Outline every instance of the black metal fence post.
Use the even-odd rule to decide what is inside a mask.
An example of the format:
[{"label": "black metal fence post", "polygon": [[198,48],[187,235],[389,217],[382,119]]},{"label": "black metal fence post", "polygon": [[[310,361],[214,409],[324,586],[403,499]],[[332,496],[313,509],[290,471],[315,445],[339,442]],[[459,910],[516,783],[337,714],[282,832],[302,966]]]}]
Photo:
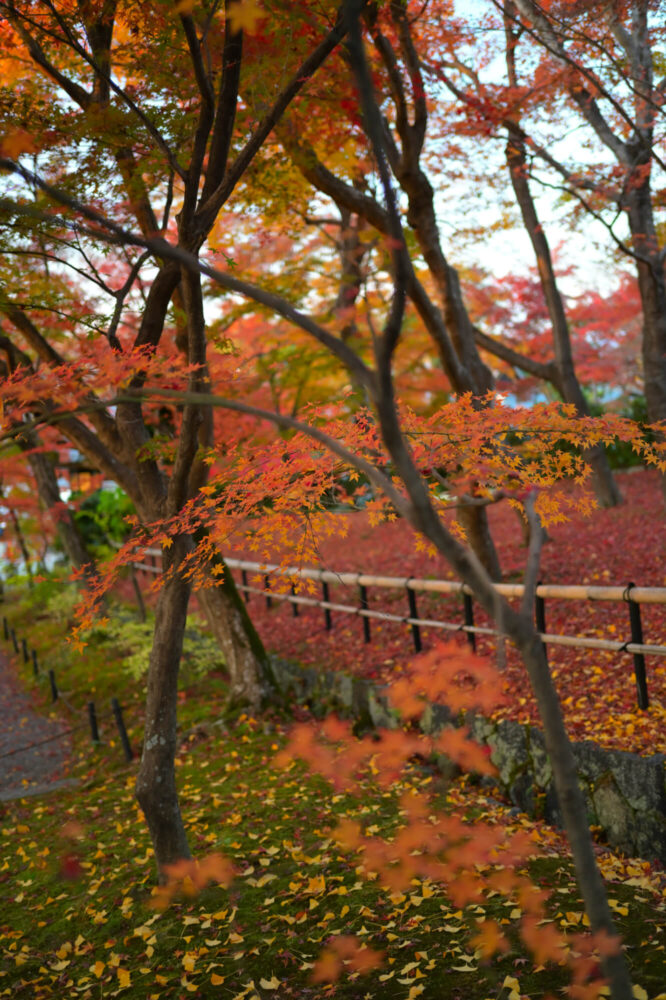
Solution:
[{"label": "black metal fence post", "polygon": [[98,743],[100,742],[96,711],[94,702],[90,701],[87,706],[91,735],[93,743]]},{"label": "black metal fence post", "polygon": [[14,650],[15,654],[19,652],[19,648],[16,633],[14,628],[10,628],[10,635]]},{"label": "black metal fence post", "polygon": [[[641,653],[634,653],[633,658],[637,695],[637,701],[639,709],[645,709],[649,707],[645,662],[645,656]],[[630,591],[636,585],[631,581],[625,589],[623,598],[628,603],[631,633],[631,643],[643,645],[643,637],[641,617],[639,604],[631,600]]]},{"label": "black metal fence post", "polygon": [[[294,618],[299,617],[299,609],[298,605],[295,601],[291,601],[292,610],[292,614]],[[292,582],[290,590],[292,597],[296,597],[296,592],[294,584]]]},{"label": "black metal fence post", "polygon": [[32,649],[31,654],[32,652],[33,673],[36,678],[39,674],[39,668],[36,649]]},{"label": "black metal fence post", "polygon": [[[535,594],[535,622],[537,630],[542,634],[546,633],[545,600],[537,594]],[[547,652],[546,645],[542,640],[542,646],[544,651],[544,655],[547,660]],[[538,581],[536,587],[537,591],[539,586],[541,586],[541,581]]]},{"label": "black metal fence post", "polygon": [[52,702],[58,701],[58,691],[54,673],[53,669],[49,669],[48,674],[49,681],[50,685],[52,698]]},{"label": "black metal fence post", "polygon": [[128,762],[133,760],[134,755],[130,744],[125,725],[120,704],[116,698],[112,698],[111,702],[112,708],[119,734],[125,757]]},{"label": "black metal fence post", "polygon": [[[472,596],[463,590],[464,618],[466,628],[467,627],[474,627],[474,617]],[[473,651],[476,651],[476,633],[467,630],[466,634],[467,640]]]},{"label": "black metal fence post", "polygon": [[[415,592],[408,586],[406,587],[409,607],[409,615],[410,619],[418,619],[418,612]],[[419,626],[413,623],[410,623],[414,648],[417,653],[422,650],[422,641]]]},{"label": "black metal fence post", "polygon": [[[332,620],[330,608],[324,608],[325,627],[328,632],[332,629]],[[326,581],[322,581],[322,598],[325,603],[330,603],[330,596],[328,583]]]},{"label": "black metal fence post", "polygon": [[270,594],[270,584],[268,575],[265,575],[264,580],[266,595],[265,599],[266,603],[266,608],[270,609],[272,606],[272,600]]},{"label": "black metal fence post", "polygon": [[22,638],[21,642],[22,646],[23,662],[28,664],[30,657],[26,638]]},{"label": "black metal fence post", "polygon": [[[241,569],[241,582],[243,588],[247,588],[248,582],[247,573],[245,569]],[[243,590],[243,598],[248,605],[250,600],[250,595],[247,590]]]},{"label": "black metal fence post", "polygon": [[[359,585],[360,595],[360,602],[361,610],[365,611],[369,610],[369,607],[366,587],[363,585]],[[368,644],[371,640],[370,625],[370,620],[367,616],[362,616],[364,638],[364,642]]]}]

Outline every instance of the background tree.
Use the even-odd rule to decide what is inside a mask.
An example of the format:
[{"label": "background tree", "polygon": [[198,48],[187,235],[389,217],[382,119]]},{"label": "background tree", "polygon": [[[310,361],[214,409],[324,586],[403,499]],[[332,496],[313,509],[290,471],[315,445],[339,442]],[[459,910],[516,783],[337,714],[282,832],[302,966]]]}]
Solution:
[{"label": "background tree", "polygon": [[[660,4],[643,0],[622,4],[562,5],[543,6],[531,0],[517,0],[502,7],[516,39],[533,51],[535,80],[548,81],[564,99],[565,115],[550,116],[546,126],[540,122],[543,139],[531,145],[529,170],[544,169],[562,191],[573,198],[578,209],[601,222],[619,251],[634,262],[643,315],[642,364],[648,415],[652,423],[666,419],[666,287],[661,219],[664,162],[659,152],[663,130],[663,108],[666,79],[659,79],[654,57],[664,32]],[[586,161],[554,156],[549,150],[562,134],[562,120],[569,122],[572,115],[585,126],[593,151]]]}]

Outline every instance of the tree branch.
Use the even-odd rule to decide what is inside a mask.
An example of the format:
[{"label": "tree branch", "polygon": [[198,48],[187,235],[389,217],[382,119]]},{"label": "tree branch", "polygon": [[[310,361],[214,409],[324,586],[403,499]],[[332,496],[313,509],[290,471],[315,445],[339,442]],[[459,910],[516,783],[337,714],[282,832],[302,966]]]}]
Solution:
[{"label": "tree branch", "polygon": [[206,176],[200,200],[200,205],[204,204],[224,180],[227,169],[229,153],[236,114],[242,61],[243,41],[242,30],[232,34],[228,11],[231,0],[225,0],[225,34],[223,50],[222,72]]},{"label": "tree branch", "polygon": [[269,135],[280,120],[286,109],[326,58],[337,46],[346,33],[340,17],[337,22],[325,38],[302,64],[275,101],[271,109],[259,124],[241,152],[229,167],[217,187],[199,206],[195,217],[194,228],[196,237],[201,244],[210,230],[222,206],[228,199],[239,179],[243,175]]}]

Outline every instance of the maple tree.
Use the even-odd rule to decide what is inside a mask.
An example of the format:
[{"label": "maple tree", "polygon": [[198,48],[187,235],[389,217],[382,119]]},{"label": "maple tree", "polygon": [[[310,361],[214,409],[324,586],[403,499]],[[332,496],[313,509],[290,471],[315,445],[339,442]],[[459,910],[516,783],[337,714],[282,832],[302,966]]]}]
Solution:
[{"label": "maple tree", "polygon": [[[148,82],[141,47],[122,43],[113,49],[108,8],[77,24],[89,41],[83,46],[66,12],[47,8],[46,22],[7,3],[0,6],[29,55],[81,108],[72,121],[81,156],[95,141],[116,152],[100,161],[120,173],[116,203],[87,175],[81,185],[56,163],[48,179],[23,164],[33,139],[15,131],[4,142],[1,164],[9,177],[12,217],[22,251],[44,263],[43,242],[67,246],[58,266],[82,270],[97,289],[83,300],[77,287],[77,334],[72,335],[73,305],[65,278],[36,285],[37,305],[19,305],[3,292],[1,311],[45,364],[6,379],[2,390],[11,408],[10,436],[21,436],[26,418],[52,421],[134,499],[146,536],[131,541],[105,571],[107,578],[150,537],[163,545],[165,570],[158,601],[148,689],[146,731],[137,787],[160,867],[189,856],[174,778],[176,687],[185,611],[192,583],[222,576],[222,586],[200,591],[205,602],[228,591],[229,579],[213,547],[256,508],[263,512],[257,531],[282,534],[302,508],[311,520],[325,512],[321,494],[347,467],[366,478],[378,516],[390,511],[407,519],[443,555],[522,656],[536,696],[586,909],[594,932],[612,931],[612,920],[594,858],[572,754],[540,640],[530,616],[538,569],[542,521],[561,516],[561,476],[583,477],[586,466],[577,453],[557,450],[560,440],[587,451],[619,434],[657,463],[660,448],[649,449],[629,422],[577,418],[572,407],[538,407],[529,412],[493,406],[492,379],[477,350],[473,327],[459,293],[458,277],[443,254],[434,222],[433,192],[419,164],[425,121],[425,102],[406,4],[389,4],[386,27],[373,7],[364,21],[397,99],[395,123],[402,153],[384,126],[364,48],[360,5],[351,1],[321,43],[322,28],[288,6],[270,33],[260,34],[262,19],[252,17],[253,35],[241,60],[237,4],[227,4],[225,18],[198,24],[188,12],[152,7],[145,26],[130,7],[128,30],[144,31],[148,54],[162,43],[177,51],[195,111],[157,127],[153,103],[170,92],[174,79],[157,77],[141,108],[134,98]],[[376,253],[384,260],[373,315],[366,315],[371,342],[356,350],[348,314],[335,333],[278,293],[235,276],[223,253],[203,259],[199,254],[231,192],[277,125],[287,105],[344,37],[344,56],[335,65],[343,106],[366,149],[368,177],[356,186],[327,172],[303,130],[288,122],[279,135],[303,176],[350,214],[362,217],[381,234]],[[339,361],[372,408],[350,422],[344,403],[306,412],[307,421],[245,401],[234,354],[222,351],[214,372],[207,362],[203,275],[233,295],[243,296],[303,331]],[[437,347],[443,368],[459,397],[425,421],[397,402],[392,366],[401,342],[407,295]],[[532,527],[523,606],[518,612],[498,596],[491,583],[497,574],[485,520],[485,506],[500,489],[522,508]],[[293,35],[309,54],[257,124],[254,109],[265,104],[262,56],[271,71],[279,23],[300,27]],[[212,406],[249,418],[261,418],[282,429],[258,456],[213,433]],[[95,363],[82,332],[103,292],[117,304],[103,333],[108,343],[104,364]],[[390,172],[409,201],[407,217],[441,300],[442,312],[416,275]],[[449,487],[461,499],[468,538],[486,558],[486,567],[440,517],[450,500]],[[221,30],[223,59],[217,98],[207,69],[208,32]],[[602,958],[617,1000],[631,995],[621,955],[609,953]],[[168,404],[177,408],[174,434],[157,441],[147,428]],[[396,31],[410,75],[411,108],[384,28]],[[147,190],[161,185],[165,220],[158,226]],[[72,64],[57,68],[49,51],[53,31]],[[343,272],[354,281],[355,233],[351,232],[352,255],[342,254]],[[112,58],[129,85],[121,88],[107,71]],[[125,144],[130,122],[141,133],[134,150]],[[91,71],[91,92],[71,76]],[[177,226],[168,226],[172,199],[179,204]],[[255,127],[233,161],[229,149]],[[176,146],[191,156],[186,170],[173,150]],[[106,129],[94,132],[99,106]],[[526,442],[521,449],[508,444],[509,435]],[[111,265],[106,246],[121,249]],[[166,313],[175,296],[172,329]],[[62,298],[54,306],[51,283]]]},{"label": "maple tree", "polygon": [[[512,343],[504,336],[490,337],[473,320],[461,288],[460,274],[445,254],[436,210],[435,195],[425,163],[436,178],[439,169],[433,165],[429,144],[439,138],[442,110],[431,115],[426,101],[429,80],[440,80],[449,50],[458,67],[461,61],[455,54],[466,34],[458,19],[449,17],[449,10],[432,5],[427,17],[409,17],[403,4],[387,4],[384,19],[373,15],[370,33],[375,48],[373,69],[382,86],[381,98],[392,127],[385,130],[393,174],[408,204],[407,220],[416,238],[420,258],[414,260],[419,273],[411,281],[409,296],[439,351],[441,365],[455,391],[473,391],[481,396],[494,380],[479,351],[552,383],[563,398],[583,414],[590,412],[574,371],[569,330],[546,239],[522,167],[514,163],[511,173],[526,227],[534,244],[543,292],[552,328],[555,358],[537,359],[525,350],[525,342]],[[345,220],[363,220],[364,226],[386,232],[386,218],[363,177],[367,168],[362,147],[351,157],[348,147],[359,140],[354,135],[353,112],[337,126],[347,133],[344,156],[331,149],[330,140],[311,130],[309,123],[290,117],[280,128],[280,138],[296,166],[312,186],[329,197],[341,213],[341,248],[350,255],[349,236],[353,229]],[[486,529],[484,513],[461,498],[461,516],[483,562],[497,574],[498,567]],[[598,499],[605,506],[620,500],[602,447],[597,446],[587,457],[593,469],[593,480]],[[354,267],[343,269],[343,288],[352,306],[359,293],[359,266],[368,247],[368,238],[359,239],[356,221]],[[451,345],[443,340],[437,319],[439,306],[451,335]],[[478,116],[476,102],[460,128],[467,131]],[[410,105],[415,109],[413,123],[407,114]]]},{"label": "maple tree", "polygon": [[[256,5],[228,2],[220,12],[213,4],[199,24],[188,6],[93,3],[78,7],[38,2],[0,5],[3,40],[2,166],[6,173],[0,310],[6,322],[4,334],[19,353],[17,380],[7,379],[6,414],[13,422],[13,438],[31,448],[21,419],[47,418],[57,393],[78,388],[87,401],[85,417],[71,413],[58,421],[58,429],[105,477],[119,484],[133,500],[143,526],[174,516],[207,479],[201,450],[212,432],[208,408],[186,403],[178,415],[177,439],[159,434],[159,413],[130,400],[108,409],[95,393],[110,386],[126,359],[121,379],[136,393],[149,377],[149,358],[183,358],[190,366],[183,385],[198,391],[207,386],[205,322],[201,276],[159,250],[171,238],[190,255],[198,254],[226,202],[277,121],[342,37],[335,8],[324,5],[314,18],[288,4],[276,14],[293,40],[283,77],[271,77],[271,61],[259,72],[262,54],[270,48],[268,35],[254,39],[243,28],[260,33],[262,19]],[[160,592],[148,689],[145,745],[137,788],[161,862],[189,853],[178,806],[173,770],[178,666],[191,580],[173,573]],[[231,677],[231,698],[257,704],[270,686],[267,658],[228,575],[199,594],[220,640]],[[165,545],[165,566],[176,568],[195,543],[185,530]],[[33,372],[43,385],[21,412],[20,376]],[[122,231],[135,225],[149,249],[136,249]],[[95,387],[85,380],[92,366],[98,366],[101,378]],[[169,51],[169,67],[155,53]],[[18,259],[26,264],[19,275],[13,263]],[[147,349],[129,358],[131,347]],[[263,79],[261,94],[250,87]]]},{"label": "maple tree", "polygon": [[[627,271],[620,271],[617,276],[617,283],[611,291],[603,295],[593,288],[586,288],[565,297],[566,309],[577,376],[587,395],[593,400],[599,399],[610,409],[624,408],[634,399],[642,398],[642,383],[640,369],[640,302],[635,281]],[[474,269],[466,277],[464,284],[472,315],[480,315],[487,330],[517,346],[527,347],[529,355],[538,362],[548,365],[551,348],[550,322],[538,275],[533,269],[526,274],[505,274],[501,279],[486,270]],[[498,386],[527,401],[544,388],[544,382],[533,374],[504,365],[498,376]],[[573,269],[569,266],[560,271],[563,277],[570,277]]]},{"label": "maple tree", "polygon": [[[554,333],[564,320],[556,317],[556,293],[546,238],[534,209],[529,187],[543,186],[558,191],[578,222],[594,220],[605,229],[611,248],[634,266],[642,313],[642,372],[650,422],[663,421],[666,410],[666,306],[661,215],[664,164],[659,151],[663,125],[664,82],[660,48],[664,28],[658,16],[659,5],[645,0],[616,4],[541,4],[532,0],[511,0],[483,9],[480,46],[492,45],[493,29],[504,31],[507,80],[484,80],[460,60],[443,57],[440,70],[478,129],[492,139],[501,134],[509,135],[506,154],[520,208],[536,252],[550,309]],[[564,136],[574,127],[585,137],[579,146],[568,142]],[[471,30],[465,38],[473,49],[476,43]]]}]

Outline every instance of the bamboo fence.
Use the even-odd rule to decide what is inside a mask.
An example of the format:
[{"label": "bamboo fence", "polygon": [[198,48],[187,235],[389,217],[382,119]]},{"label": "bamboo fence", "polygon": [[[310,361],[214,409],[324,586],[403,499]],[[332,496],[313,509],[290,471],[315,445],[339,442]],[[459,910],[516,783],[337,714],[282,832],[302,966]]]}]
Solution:
[{"label": "bamboo fence", "polygon": [[[318,607],[324,611],[326,629],[332,629],[332,613],[354,615],[364,620],[364,641],[370,641],[370,620],[402,623],[410,626],[416,652],[422,649],[420,630],[425,628],[464,633],[474,649],[477,635],[501,636],[496,629],[475,624],[471,590],[462,582],[390,576],[356,572],[340,572],[309,567],[284,566],[272,563],[226,558],[228,569],[240,571],[242,580],[236,584],[248,599],[250,594],[263,595],[269,607],[274,600],[291,603],[295,617],[299,607]],[[535,615],[540,637],[544,645],[574,647],[628,654],[633,656],[639,708],[647,708],[649,704],[644,656],[666,656],[666,645],[644,643],[639,606],[645,604],[666,605],[666,588],[635,586],[632,582],[625,586],[561,585],[539,583],[535,592]],[[547,631],[545,623],[545,599],[621,603],[628,606],[630,638],[625,641],[584,636],[555,634]],[[456,622],[419,618],[415,597],[419,592],[463,597],[464,622]],[[368,587],[406,591],[410,614],[402,615],[368,608],[367,591]],[[360,597],[358,606],[330,601],[329,584],[358,588]],[[320,582],[322,589],[322,599],[300,595],[295,592],[294,581]],[[152,562],[134,563],[135,569],[154,574],[162,572],[157,562],[162,552],[150,549],[145,552]],[[523,598],[523,584],[497,583],[494,589],[506,598]],[[270,577],[290,581],[290,593],[270,589]],[[264,587],[250,586],[247,574],[263,576]]]}]

